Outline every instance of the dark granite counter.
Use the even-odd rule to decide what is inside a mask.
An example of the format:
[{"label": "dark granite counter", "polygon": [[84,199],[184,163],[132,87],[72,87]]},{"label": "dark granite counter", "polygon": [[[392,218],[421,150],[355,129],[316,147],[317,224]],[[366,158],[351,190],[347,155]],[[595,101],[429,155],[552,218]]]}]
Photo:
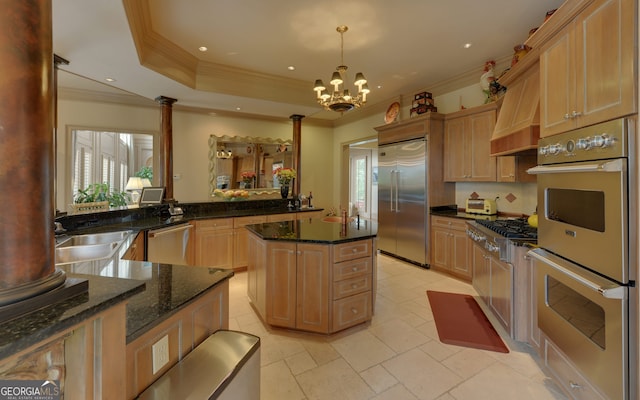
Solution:
[{"label": "dark granite counter", "polygon": [[67,234],[78,234],[113,231],[118,230],[129,230],[138,231],[162,228],[192,220],[218,218],[223,218],[278,214],[322,211],[322,208],[313,208],[291,209],[287,207],[291,199],[278,199],[276,200],[229,202],[195,203],[179,204],[175,205],[182,208],[184,214],[177,216],[171,216],[169,212],[169,206],[165,205],[128,209],[114,210],[97,213],[73,215],[66,215],[58,217],[56,221],[61,223]]},{"label": "dark granite counter", "polygon": [[[264,240],[270,240],[302,242],[334,244],[353,241],[375,237],[377,234],[377,223],[369,220],[351,221],[345,225],[340,222],[326,222],[322,218],[291,221],[267,223],[251,225],[245,227]],[[326,220],[332,220],[331,216]]]},{"label": "dark granite counter", "polygon": [[88,280],[89,288],[88,292],[48,306],[0,324],[0,360],[21,351],[87,319],[145,290],[145,283],[139,280],[125,279],[119,279],[97,276],[85,276],[73,274],[68,274],[68,278],[80,278]]}]

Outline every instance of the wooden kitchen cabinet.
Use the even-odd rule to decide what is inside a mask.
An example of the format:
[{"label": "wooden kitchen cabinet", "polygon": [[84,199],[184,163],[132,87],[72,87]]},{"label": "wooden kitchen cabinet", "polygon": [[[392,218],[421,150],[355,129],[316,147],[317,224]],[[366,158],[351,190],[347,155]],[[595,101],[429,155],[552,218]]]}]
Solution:
[{"label": "wooden kitchen cabinet", "polygon": [[447,115],[445,121],[444,156],[444,181],[496,181],[496,158],[491,156],[490,141],[494,130],[496,119],[496,106],[494,103],[453,113]]},{"label": "wooden kitchen cabinet", "polygon": [[432,238],[431,242],[432,254],[431,266],[437,269],[443,270],[455,276],[468,281],[472,280],[471,247],[471,243],[466,233],[466,221],[461,219],[436,216],[431,216]]},{"label": "wooden kitchen cabinet", "polygon": [[233,259],[232,264],[234,269],[244,269],[247,265],[248,255],[247,251],[248,243],[248,232],[245,227],[246,225],[257,224],[267,222],[268,217],[263,215],[259,215],[257,216],[237,217],[233,219],[233,231],[234,235],[233,252]]},{"label": "wooden kitchen cabinet", "polygon": [[525,156],[501,156],[497,157],[497,182],[504,182],[535,183],[536,181],[536,176],[527,173],[528,169],[537,165],[537,157],[534,155],[527,155]]},{"label": "wooden kitchen cabinet", "polygon": [[373,301],[375,270],[375,252],[373,239],[369,239],[332,245],[263,240],[254,234],[249,234],[248,295],[253,305],[265,321],[270,325],[319,333],[333,333],[361,323],[370,320],[373,312]]},{"label": "wooden kitchen cabinet", "polygon": [[580,127],[586,126],[634,113],[636,105],[635,83],[634,78],[636,58],[634,24],[636,13],[633,0],[595,0],[541,47],[540,57],[541,87],[540,110],[541,138]]},{"label": "wooden kitchen cabinet", "polygon": [[228,268],[232,268],[233,264],[234,235],[233,224],[233,218],[218,218],[214,219],[198,220],[194,221],[195,229],[195,265],[207,267]]},{"label": "wooden kitchen cabinet", "polygon": [[472,284],[480,296],[480,297],[490,309],[500,324],[504,327],[511,337],[514,335],[512,319],[513,319],[513,294],[514,288],[513,267],[511,264],[499,260],[498,256],[484,249],[482,245],[473,242],[472,248],[473,270],[473,279]]},{"label": "wooden kitchen cabinet", "polygon": [[134,240],[127,250],[122,258],[127,260],[140,261],[145,261],[145,232],[141,230],[136,236]]}]

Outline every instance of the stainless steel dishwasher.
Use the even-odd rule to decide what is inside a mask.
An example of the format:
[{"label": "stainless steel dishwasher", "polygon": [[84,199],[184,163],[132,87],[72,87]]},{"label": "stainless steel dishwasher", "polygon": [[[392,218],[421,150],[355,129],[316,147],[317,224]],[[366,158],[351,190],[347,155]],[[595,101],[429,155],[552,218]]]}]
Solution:
[{"label": "stainless steel dishwasher", "polygon": [[192,225],[186,223],[160,229],[150,230],[147,237],[147,261],[170,264],[186,265],[189,263],[188,254],[188,247]]}]

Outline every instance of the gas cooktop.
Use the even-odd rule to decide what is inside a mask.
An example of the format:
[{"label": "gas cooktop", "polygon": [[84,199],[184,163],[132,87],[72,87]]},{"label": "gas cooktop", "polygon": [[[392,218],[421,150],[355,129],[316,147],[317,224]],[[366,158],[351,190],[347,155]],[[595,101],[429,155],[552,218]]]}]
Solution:
[{"label": "gas cooktop", "polygon": [[491,220],[476,220],[476,223],[508,239],[518,239],[537,240],[537,229],[528,225],[527,220],[523,218],[519,218],[517,219],[502,219],[490,221]]}]

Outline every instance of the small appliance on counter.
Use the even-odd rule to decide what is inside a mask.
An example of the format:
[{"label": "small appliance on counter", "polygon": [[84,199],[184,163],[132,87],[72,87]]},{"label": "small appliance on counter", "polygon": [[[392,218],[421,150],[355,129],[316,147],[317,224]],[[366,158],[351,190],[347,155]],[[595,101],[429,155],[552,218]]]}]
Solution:
[{"label": "small appliance on counter", "polygon": [[468,213],[474,214],[493,215],[497,214],[497,206],[495,200],[487,199],[466,199],[466,205],[465,212]]}]

